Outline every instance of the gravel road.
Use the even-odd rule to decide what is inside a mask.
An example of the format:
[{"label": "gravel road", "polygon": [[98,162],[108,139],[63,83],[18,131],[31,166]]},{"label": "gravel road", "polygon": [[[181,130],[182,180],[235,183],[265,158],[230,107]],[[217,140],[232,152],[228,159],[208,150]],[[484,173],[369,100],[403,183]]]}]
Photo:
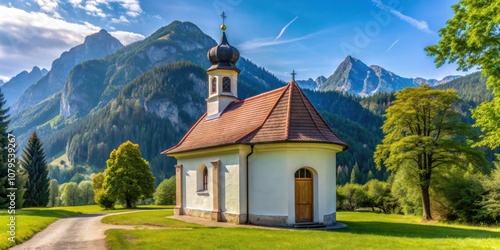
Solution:
[{"label": "gravel road", "polygon": [[[102,250],[106,249],[105,236],[104,232],[109,229],[123,229],[150,228],[146,226],[113,225],[101,223],[101,219],[107,214],[87,214],[74,217],[61,219],[51,224],[46,228],[32,237],[31,239],[21,244],[10,248],[13,250],[23,250],[27,249],[48,250],[81,249]],[[116,213],[108,215],[115,215],[121,213]]]}]

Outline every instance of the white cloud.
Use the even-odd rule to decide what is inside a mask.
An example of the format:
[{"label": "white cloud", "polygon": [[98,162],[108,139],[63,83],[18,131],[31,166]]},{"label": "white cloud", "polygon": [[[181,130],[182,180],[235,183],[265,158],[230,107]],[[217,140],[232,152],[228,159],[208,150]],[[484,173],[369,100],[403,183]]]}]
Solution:
[{"label": "white cloud", "polygon": [[111,21],[113,23],[130,23],[130,22],[125,16],[121,15],[118,19],[116,18],[112,18]]},{"label": "white cloud", "polygon": [[273,40],[269,38],[257,39],[252,40],[245,42],[237,47],[242,51],[246,50],[250,50],[257,49],[263,47],[271,46],[290,43],[299,41],[304,40],[324,32],[318,32],[296,38],[285,40]]},{"label": "white cloud", "polygon": [[[11,76],[16,74],[23,70],[29,70],[34,66],[44,67],[50,69],[52,61],[59,57],[61,53],[79,44],[83,43],[84,37],[97,32],[102,28],[87,22],[79,23],[73,23],[62,20],[41,12],[28,12],[21,9],[5,7],[0,5],[0,47],[0,75],[7,76]],[[115,31],[111,34],[125,44],[145,38],[142,35],[123,31]]]},{"label": "white cloud", "polygon": [[68,1],[72,6],[76,7],[83,1],[81,0],[68,0]]},{"label": "white cloud", "polygon": [[[111,9],[112,3],[117,4],[127,16],[134,18],[139,16],[143,12],[140,6],[139,0],[69,0],[73,7],[78,8],[84,9],[88,15],[97,16],[103,18],[110,16],[111,14],[107,13],[108,9]],[[42,0],[36,0],[39,1],[44,1]],[[116,10],[112,10],[115,12]]]},{"label": "white cloud", "polygon": [[296,17],[283,27],[278,35],[274,40],[276,41],[277,40],[282,36],[285,31],[298,17],[298,16]]},{"label": "white cloud", "polygon": [[122,31],[112,31],[114,32],[109,32],[112,36],[118,39],[123,45],[127,45],[134,42],[141,40],[142,40],[146,37],[140,34]]},{"label": "white cloud", "polygon": [[35,0],[36,3],[40,6],[40,10],[46,13],[53,14],[53,16],[57,18],[61,18],[61,16],[57,11],[57,10],[59,6],[59,1],[57,0]]},{"label": "white cloud", "polygon": [[399,42],[399,39],[396,40],[390,45],[386,51],[387,52],[397,43]]},{"label": "white cloud", "polygon": [[399,11],[383,4],[380,0],[372,0],[373,3],[379,8],[387,11],[399,18],[399,19],[408,23],[414,27],[422,31],[431,34],[435,33],[431,30],[430,30],[428,25],[426,21],[420,21],[409,16],[407,16],[403,14]]}]

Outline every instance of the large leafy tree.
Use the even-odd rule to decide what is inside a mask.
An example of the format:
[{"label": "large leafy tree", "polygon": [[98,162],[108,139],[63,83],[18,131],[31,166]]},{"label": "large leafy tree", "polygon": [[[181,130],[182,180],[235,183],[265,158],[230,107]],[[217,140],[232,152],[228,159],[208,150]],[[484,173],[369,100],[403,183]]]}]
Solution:
[{"label": "large leafy tree", "polygon": [[439,32],[441,39],[437,45],[430,46],[425,48],[429,55],[435,56],[435,62],[438,67],[446,63],[454,62],[458,64],[458,70],[464,70],[479,67],[484,75],[489,76],[486,85],[492,90],[494,97],[492,101],[484,102],[473,111],[473,116],[476,121],[475,126],[480,127],[485,134],[481,136],[483,140],[476,145],[483,146],[487,146],[494,148],[500,146],[500,14],[500,0],[460,0],[458,4],[452,6],[455,15],[448,21],[446,27],[442,28]]},{"label": "large leafy tree", "polygon": [[456,92],[452,90],[437,90],[425,85],[420,87],[404,89],[396,94],[396,99],[388,109],[385,115],[386,119],[382,127],[385,137],[377,147],[374,156],[375,161],[379,169],[383,164],[391,171],[406,171],[408,175],[415,177],[421,191],[424,220],[432,219],[430,208],[430,201],[429,190],[434,171],[443,170],[452,165],[463,166],[470,164],[477,166],[486,166],[487,162],[484,157],[484,153],[473,149],[466,143],[466,139],[473,138],[474,134],[470,126],[461,122],[459,114],[454,111],[453,105],[458,99]]},{"label": "large leafy tree", "polygon": [[141,157],[141,153],[138,145],[128,141],[123,143],[116,149],[111,152],[110,157],[106,162],[107,167],[104,174],[104,179],[103,188],[110,197],[115,198],[119,201],[125,204],[126,208],[130,208],[141,198],[147,198],[152,197],[154,190],[154,178],[147,161]]},{"label": "large leafy tree", "polygon": [[26,184],[26,191],[24,195],[26,207],[45,207],[49,201],[49,189],[48,168],[42,143],[35,130],[30,137],[28,143],[23,151],[21,165],[26,170],[28,177],[28,181]]}]

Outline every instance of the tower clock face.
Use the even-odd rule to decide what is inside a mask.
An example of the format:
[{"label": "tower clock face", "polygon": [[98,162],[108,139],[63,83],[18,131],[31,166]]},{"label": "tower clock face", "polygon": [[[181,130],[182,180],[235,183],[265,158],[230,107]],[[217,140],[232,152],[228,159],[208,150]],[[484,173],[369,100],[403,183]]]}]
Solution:
[{"label": "tower clock face", "polygon": [[223,88],[223,92],[231,92],[231,81],[229,77],[224,77],[223,80],[223,84],[222,82]]}]

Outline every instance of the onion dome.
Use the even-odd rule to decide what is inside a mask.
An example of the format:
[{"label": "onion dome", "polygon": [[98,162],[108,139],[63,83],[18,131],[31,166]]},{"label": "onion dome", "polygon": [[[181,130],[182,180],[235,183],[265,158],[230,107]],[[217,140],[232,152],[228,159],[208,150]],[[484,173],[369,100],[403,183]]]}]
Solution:
[{"label": "onion dome", "polygon": [[209,50],[207,54],[208,59],[211,63],[211,67],[206,71],[210,71],[218,69],[225,69],[234,70],[238,72],[241,71],[235,67],[236,63],[239,59],[240,55],[239,51],[228,43],[225,32],[226,28],[226,25],[221,25],[222,35],[221,39],[219,44]]}]

